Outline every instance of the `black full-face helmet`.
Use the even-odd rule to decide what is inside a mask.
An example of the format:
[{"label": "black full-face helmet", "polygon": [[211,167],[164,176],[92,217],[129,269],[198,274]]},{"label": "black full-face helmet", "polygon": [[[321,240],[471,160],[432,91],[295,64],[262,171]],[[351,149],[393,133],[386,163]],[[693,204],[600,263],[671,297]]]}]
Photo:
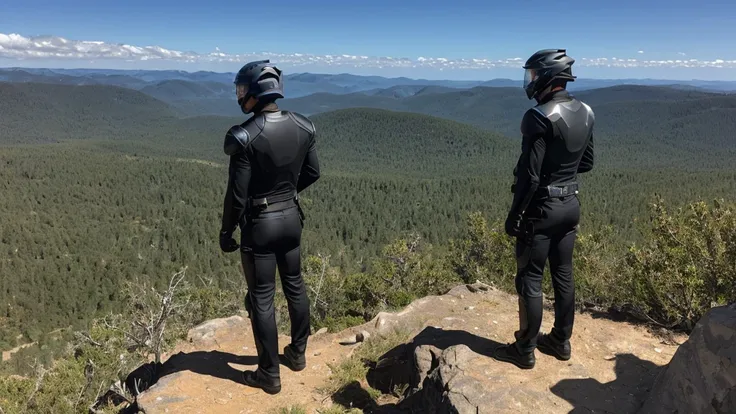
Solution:
[{"label": "black full-face helmet", "polygon": [[258,99],[260,105],[272,102],[280,98],[284,97],[283,92],[282,71],[269,62],[271,60],[262,60],[248,63],[241,68],[235,77],[234,83],[236,87],[236,91],[237,101],[241,108],[244,108],[244,104],[252,97]]},{"label": "black full-face helmet", "polygon": [[573,81],[577,78],[572,75],[571,66],[574,64],[575,60],[567,55],[565,49],[545,49],[536,52],[528,59],[523,67],[525,69],[524,88],[528,99],[534,98],[542,91],[548,87],[551,82],[555,80]]}]

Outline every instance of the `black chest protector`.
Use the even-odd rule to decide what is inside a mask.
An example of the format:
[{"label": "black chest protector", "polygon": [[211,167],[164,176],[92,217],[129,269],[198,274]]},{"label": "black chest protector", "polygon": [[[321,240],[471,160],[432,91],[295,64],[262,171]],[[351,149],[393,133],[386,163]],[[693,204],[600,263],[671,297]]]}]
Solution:
[{"label": "black chest protector", "polygon": [[242,124],[234,126],[227,132],[224,144],[224,152],[231,156],[244,150],[251,172],[248,196],[253,199],[267,198],[272,201],[282,201],[295,196],[301,169],[307,154],[314,146],[315,128],[313,123],[301,114],[281,110],[273,112],[262,112],[255,115]]},{"label": "black chest protector", "polygon": [[552,99],[533,108],[537,112],[544,118],[548,128],[546,139],[546,151],[540,174],[540,187],[568,184],[575,182],[580,161],[592,136],[595,118],[592,109],[586,104],[570,96],[565,90],[555,94]]}]

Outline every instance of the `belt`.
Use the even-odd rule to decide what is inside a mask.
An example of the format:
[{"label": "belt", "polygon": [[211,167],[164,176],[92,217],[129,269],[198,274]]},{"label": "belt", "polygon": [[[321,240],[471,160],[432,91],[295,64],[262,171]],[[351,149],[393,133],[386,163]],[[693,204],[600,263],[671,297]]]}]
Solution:
[{"label": "belt", "polygon": [[543,187],[538,189],[535,195],[539,198],[554,198],[575,195],[579,194],[578,188],[579,188],[577,183],[572,183],[563,185],[555,186],[549,186]]},{"label": "belt", "polygon": [[254,198],[250,200],[249,204],[251,208],[260,212],[269,211],[267,212],[283,210],[298,205],[296,192],[290,194],[273,196],[273,197]]}]

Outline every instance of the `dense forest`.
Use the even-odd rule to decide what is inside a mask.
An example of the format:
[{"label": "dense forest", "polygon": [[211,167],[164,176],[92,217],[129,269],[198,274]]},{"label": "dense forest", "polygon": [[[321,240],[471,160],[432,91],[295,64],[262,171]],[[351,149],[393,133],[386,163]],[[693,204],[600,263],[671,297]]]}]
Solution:
[{"label": "dense forest", "polygon": [[[0,199],[0,348],[7,349],[58,328],[81,328],[97,315],[121,309],[120,282],[141,276],[160,287],[173,273],[186,266],[190,273],[213,279],[223,290],[242,282],[236,255],[222,255],[216,242],[228,162],[222,151],[223,132],[243,119],[209,116],[182,119],[168,105],[131,90],[116,87],[0,84],[0,186],[3,195]],[[498,119],[515,126],[526,108],[476,98],[475,93],[504,93],[503,87],[457,92],[419,95],[435,108],[403,112],[369,108],[345,109],[314,115],[323,178],[303,195],[307,219],[304,240],[304,257],[325,253],[340,272],[371,272],[375,260],[392,241],[416,233],[438,249],[449,249],[450,240],[465,233],[468,213],[479,212],[491,220],[502,220],[511,201],[510,184],[520,142],[490,129]],[[639,220],[647,220],[647,206],[657,194],[675,205],[717,198],[733,199],[736,191],[734,124],[735,98],[690,92],[689,99],[679,99],[684,92],[665,92],[647,102],[638,101],[624,88],[618,94],[611,90],[588,91],[590,101],[597,100],[596,169],[582,178],[583,232],[590,233],[612,226],[614,248],[623,253],[631,242],[641,238]],[[458,123],[453,113],[475,118]],[[442,118],[416,112],[445,112]]]},{"label": "dense forest", "polygon": [[[736,107],[736,94],[727,95],[649,86],[622,85],[606,88],[577,92],[573,94],[592,106],[596,114],[596,136],[606,147],[601,153],[607,165],[614,164],[620,167],[658,166],[701,167],[700,157],[706,157],[724,167],[733,160],[736,153],[736,143],[731,132],[736,128],[736,118],[732,115]],[[346,95],[318,94],[284,101],[282,107],[311,114],[348,108],[367,107],[420,113],[458,121],[503,134],[515,140],[519,138],[519,126],[522,115],[533,104],[516,88],[499,88],[477,87],[472,89],[438,93],[431,92],[396,98],[379,95],[354,94]],[[708,152],[694,158],[693,151]]]}]

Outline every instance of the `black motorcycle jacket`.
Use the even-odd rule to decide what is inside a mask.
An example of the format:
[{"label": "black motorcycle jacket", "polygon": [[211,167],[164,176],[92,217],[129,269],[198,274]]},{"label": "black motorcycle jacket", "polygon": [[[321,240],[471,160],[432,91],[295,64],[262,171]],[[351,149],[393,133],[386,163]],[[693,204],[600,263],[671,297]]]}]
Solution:
[{"label": "black motorcycle jacket", "polygon": [[221,232],[231,233],[244,222],[246,212],[250,206],[251,200],[257,199],[266,200],[270,204],[289,200],[318,180],[320,176],[319,164],[315,144],[315,126],[307,117],[297,113],[281,110],[273,105],[256,114],[242,124],[231,127],[227,133],[224,142],[224,153],[230,156],[228,182],[224,204]]},{"label": "black motorcycle jacket", "polygon": [[521,123],[522,143],[522,151],[514,171],[516,178],[513,188],[514,196],[509,215],[520,215],[539,194],[538,191],[550,187],[561,187],[576,183],[577,174],[588,172],[593,168],[594,160],[593,130],[595,117],[591,108],[571,95],[565,90],[559,90],[548,95],[536,106],[526,112]]}]

